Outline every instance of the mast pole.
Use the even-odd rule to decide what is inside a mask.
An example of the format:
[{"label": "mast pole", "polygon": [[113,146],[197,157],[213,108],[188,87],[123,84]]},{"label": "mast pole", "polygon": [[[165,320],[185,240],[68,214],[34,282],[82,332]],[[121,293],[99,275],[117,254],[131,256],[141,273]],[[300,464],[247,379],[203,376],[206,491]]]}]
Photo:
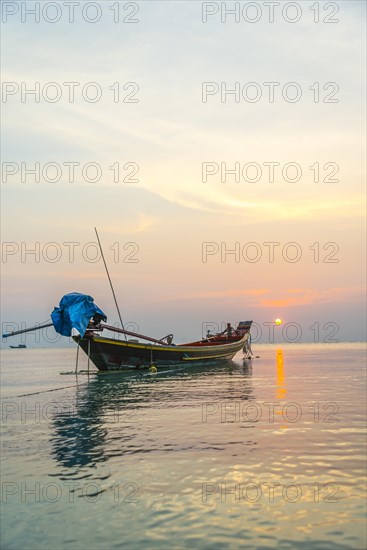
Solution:
[{"label": "mast pole", "polygon": [[[95,231],[99,246],[101,253],[102,258],[108,278],[113,296],[116,307],[120,321],[123,330],[124,330],[124,326],[120,312],[117,301],[112,282],[109,273],[107,265],[105,259],[102,247],[97,230],[96,226],[94,229]],[[127,337],[125,333],[125,340],[127,340]]]}]

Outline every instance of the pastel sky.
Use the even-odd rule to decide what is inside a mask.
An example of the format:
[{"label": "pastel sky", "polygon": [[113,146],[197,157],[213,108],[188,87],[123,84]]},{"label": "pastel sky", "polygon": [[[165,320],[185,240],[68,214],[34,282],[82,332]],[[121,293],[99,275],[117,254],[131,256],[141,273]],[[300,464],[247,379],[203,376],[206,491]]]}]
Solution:
[{"label": "pastel sky", "polygon": [[[36,3],[12,2],[2,29],[2,81],[8,83],[2,105],[2,239],[3,243],[2,323],[32,324],[46,320],[64,293],[75,291],[91,294],[113,323],[118,319],[102,262],[92,262],[95,247],[86,248],[91,257],[85,258],[85,244],[95,242],[94,225],[99,231],[124,321],[135,323],[140,331],[159,337],[173,331],[176,342],[201,336],[204,324],[253,319],[261,326],[279,317],[302,327],[302,341],[313,341],[314,333],[309,327],[319,322],[321,342],[331,331],[328,322],[337,324],[339,340],[362,340],[365,336],[364,314],[365,112],[365,2],[337,1],[336,24],[322,21],[332,12],[320,1],[320,23],[314,23],[313,2],[298,2],[303,14],[295,24],[285,21],[279,10],[271,24],[264,2],[257,2],[263,15],[257,23],[230,18],[221,23],[220,3],[210,3],[220,11],[202,22],[203,3],[194,1],[120,3],[120,23],[113,22],[112,2],[99,3],[102,18],[93,24],[81,18],[81,1],[71,24],[63,2],[59,2],[61,19],[53,24],[42,19],[36,24],[30,15],[22,22],[21,3],[30,8]],[[260,181],[246,181],[241,172],[239,182],[231,175],[221,182],[220,163],[229,169],[255,162],[262,169]],[[228,95],[221,101],[220,88],[233,89],[238,82],[241,92],[246,83],[254,82],[263,95],[256,103]],[[89,82],[96,82],[103,96],[95,103],[84,100],[81,90]],[[289,82],[295,82],[303,94],[297,103],[285,100],[281,92]],[[299,181],[286,181],[281,170],[289,163],[297,163],[303,172]],[[53,162],[63,168],[59,181],[52,182],[52,167],[44,179],[41,168]],[[55,82],[63,94],[57,103],[43,99],[42,92],[53,94],[49,82]],[[22,81],[29,90],[40,84],[40,102],[21,94]],[[203,82],[217,83],[219,91],[202,101]],[[82,166],[98,162],[102,176],[95,184],[93,168],[83,177]],[[21,168],[41,167],[39,183]],[[66,82],[76,82],[74,103],[69,101]],[[267,82],[276,82],[274,102],[268,100]],[[220,171],[202,178],[203,162]],[[264,163],[278,163],[273,182]],[[66,163],[79,163],[71,183]],[[137,23],[122,22],[135,7]],[[39,246],[39,261],[24,251]],[[131,181],[122,181],[136,166],[138,170]],[[322,181],[336,168],[335,181]],[[119,182],[110,167],[120,165]],[[274,261],[270,261],[270,246],[263,243],[274,243]],[[302,251],[297,263],[286,258]],[[74,262],[70,260],[70,242],[74,243]],[[122,102],[129,93],[138,102]],[[120,102],[113,100],[119,83]],[[203,262],[203,249],[213,253]],[[317,162],[320,182],[314,181]],[[227,249],[240,251],[239,255],[225,253]],[[290,167],[288,180],[296,177]],[[256,179],[251,167],[248,179]],[[262,341],[268,341],[265,327]],[[324,102],[329,97],[339,102]]]}]

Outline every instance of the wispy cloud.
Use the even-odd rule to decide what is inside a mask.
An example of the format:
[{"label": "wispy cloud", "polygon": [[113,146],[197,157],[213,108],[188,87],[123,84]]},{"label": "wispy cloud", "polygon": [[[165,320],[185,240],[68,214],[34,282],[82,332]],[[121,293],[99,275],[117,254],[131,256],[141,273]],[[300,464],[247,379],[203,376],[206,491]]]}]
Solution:
[{"label": "wispy cloud", "polygon": [[348,302],[356,302],[364,299],[365,295],[365,289],[362,285],[353,287],[344,287],[320,290],[320,291],[310,288],[303,288],[291,289],[279,292],[273,289],[262,288],[240,289],[235,290],[191,292],[180,296],[179,300],[175,295],[168,296],[160,301],[165,302],[173,302],[175,303],[196,301],[201,303],[216,300],[218,304],[228,304],[237,305],[242,302],[246,303],[246,307],[261,308],[288,308],[309,305],[330,304]]},{"label": "wispy cloud", "polygon": [[314,305],[340,303],[349,302],[364,301],[366,294],[366,289],[360,285],[355,287],[346,287],[326,289],[319,291],[312,289],[290,289],[279,296],[261,299],[259,306],[267,308],[272,307],[282,308],[297,307],[307,305]]}]

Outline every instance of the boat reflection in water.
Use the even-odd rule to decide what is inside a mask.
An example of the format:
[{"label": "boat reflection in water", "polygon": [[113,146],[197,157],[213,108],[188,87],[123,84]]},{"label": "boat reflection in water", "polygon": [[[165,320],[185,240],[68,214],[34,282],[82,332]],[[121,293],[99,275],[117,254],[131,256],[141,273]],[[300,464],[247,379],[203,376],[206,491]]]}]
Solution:
[{"label": "boat reflection in water", "polygon": [[[217,361],[209,371],[207,365],[180,367],[156,374],[136,373],[132,374],[112,373],[99,373],[91,376],[86,383],[82,381],[76,391],[75,400],[67,410],[55,412],[53,418],[52,453],[59,466],[63,467],[65,476],[77,476],[86,468],[100,466],[111,458],[140,453],[147,453],[161,451],[159,437],[152,437],[152,430],[159,432],[175,430],[175,423],[182,422],[183,407],[195,408],[195,415],[201,418],[201,410],[203,402],[244,401],[251,399],[252,390],[251,369],[251,361],[237,360],[239,362]],[[180,439],[176,429],[170,447],[162,450],[181,450]]]}]

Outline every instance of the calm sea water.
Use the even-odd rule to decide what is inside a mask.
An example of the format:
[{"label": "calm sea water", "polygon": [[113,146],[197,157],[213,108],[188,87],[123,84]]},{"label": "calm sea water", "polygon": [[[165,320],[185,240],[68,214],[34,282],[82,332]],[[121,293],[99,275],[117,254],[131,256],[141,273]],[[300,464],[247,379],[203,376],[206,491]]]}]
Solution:
[{"label": "calm sea water", "polygon": [[209,368],[188,368],[156,375],[126,377],[120,374],[59,375],[75,368],[75,350],[47,349],[7,350],[2,352],[2,549],[158,548],[163,549],[277,548],[282,549],[362,549],[366,548],[365,513],[365,349],[363,344],[303,345],[283,346],[257,345],[255,351],[258,356],[251,364],[243,362],[239,354],[232,363],[225,363]]}]

